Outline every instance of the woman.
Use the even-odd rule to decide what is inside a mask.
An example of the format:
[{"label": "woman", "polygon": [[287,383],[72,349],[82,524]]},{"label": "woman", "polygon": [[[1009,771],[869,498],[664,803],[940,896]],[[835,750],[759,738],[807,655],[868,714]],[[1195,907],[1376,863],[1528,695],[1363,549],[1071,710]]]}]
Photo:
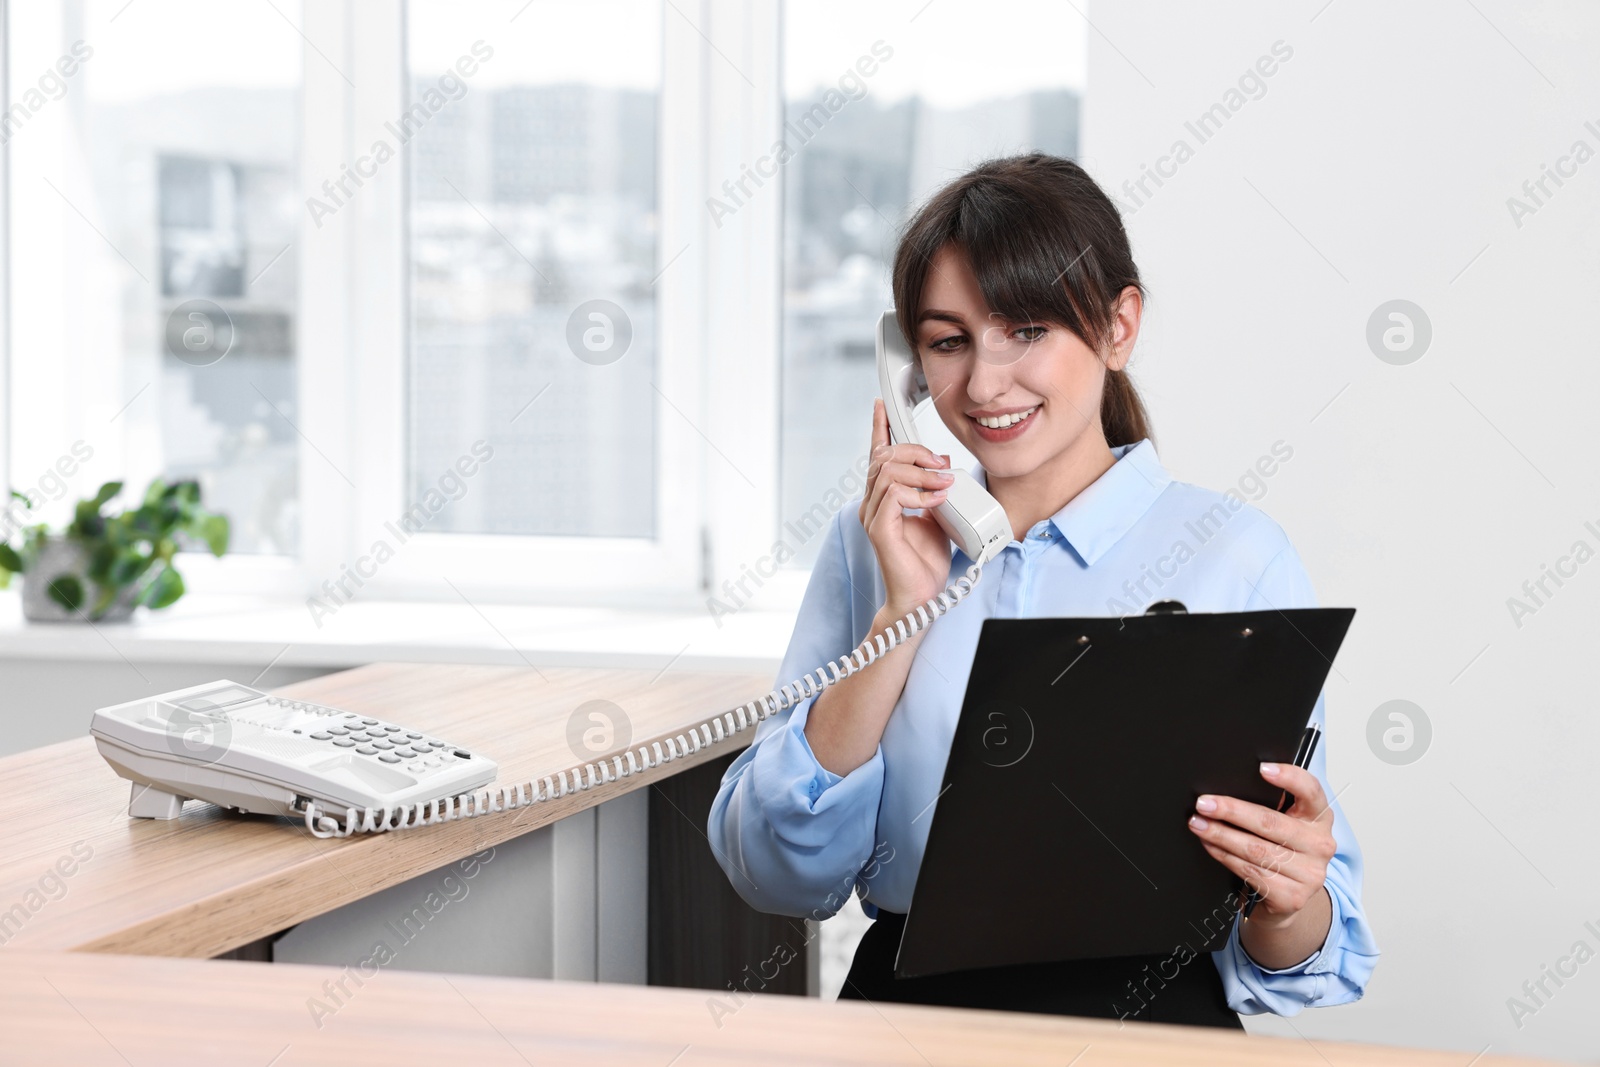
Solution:
[{"label": "woman", "polygon": [[[968,597],[891,654],[759,724],[755,741],[726,771],[707,826],[715,854],[743,898],[763,911],[825,919],[856,889],[875,920],[858,949],[841,996],[1243,1028],[1237,1013],[1295,1014],[1305,1006],[1345,1003],[1360,998],[1379,954],[1361,905],[1361,853],[1328,784],[1322,745],[1309,768],[1262,764],[1262,776],[1296,798],[1284,813],[1229,797],[1200,797],[1189,825],[1198,846],[1264,896],[1247,921],[1234,915],[1228,943],[1208,963],[1179,955],[1025,965],[897,981],[891,970],[984,617],[1138,614],[1153,600],[1178,599],[1192,611],[1219,612],[1316,606],[1300,557],[1277,523],[1239,499],[1173,480],[1159,463],[1142,404],[1125,370],[1139,330],[1144,293],[1119,214],[1093,180],[1072,161],[1037,154],[987,162],[938,192],[910,223],[894,258],[893,289],[900,328],[924,370],[938,416],[979,462],[973,474],[1003,506],[1015,535]],[[874,404],[868,483],[859,504],[836,513],[823,542],[779,677],[785,683],[847,653],[943,590],[972,564],[924,510],[942,500],[949,459],[915,443],[891,443],[881,399]],[[982,893],[994,880],[974,879],[973,908],[1004,905]],[[1324,724],[1324,701],[1319,695],[1312,720]]]}]

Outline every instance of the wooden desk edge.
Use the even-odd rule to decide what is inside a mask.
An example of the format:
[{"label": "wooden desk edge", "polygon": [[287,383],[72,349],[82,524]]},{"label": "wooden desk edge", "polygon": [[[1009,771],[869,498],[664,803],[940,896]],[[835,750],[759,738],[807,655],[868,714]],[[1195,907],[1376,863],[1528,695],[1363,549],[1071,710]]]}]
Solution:
[{"label": "wooden desk edge", "polygon": [[[1133,1055],[1141,1062],[1244,1065],[1341,1063],[1417,1067],[1459,1066],[1465,1053],[1337,1041],[1310,1041],[1156,1023],[1121,1024],[1113,1020],[915,1005],[832,1002],[756,993],[741,1001],[728,1029],[707,1013],[706,1001],[720,991],[486,976],[394,971],[359,991],[360,1010],[338,1041],[357,1041],[370,1057],[359,1062],[393,1062],[386,1055],[417,1043],[413,1031],[390,1032],[393,1022],[416,1023],[409,1014],[419,1002],[468,1000],[475,1012],[436,1020],[441,1039],[474,1017],[496,1032],[571,1050],[573,1020],[605,1018],[591,1033],[595,1048],[617,1052],[616,1040],[660,1041],[669,1059],[687,1041],[700,1045],[725,1042],[714,1054],[723,1060],[800,1028],[849,1044],[890,1027],[900,1040],[942,1038],[954,1045],[1005,1038],[1011,1055],[1027,1054],[1028,1062],[1056,1062],[1082,1045],[1100,1047],[1122,1061]],[[21,1029],[57,1035],[44,1019],[69,994],[71,1010],[114,1031],[166,1009],[181,1021],[225,1031],[227,1040],[290,1040],[282,1003],[288,1002],[303,1025],[305,994],[345,975],[345,970],[327,966],[168,959],[115,955],[93,957],[21,950],[7,956],[8,966],[0,971],[0,1020],[14,1012]],[[1484,1067],[1557,1067],[1557,1061],[1484,1054],[1473,1062]],[[342,1044],[310,1052],[313,1062],[358,1062],[339,1058]],[[50,1054],[51,1050],[26,1043],[9,1051]],[[190,1032],[174,1032],[174,1049],[197,1036]],[[259,995],[282,990],[285,1002]],[[943,1061],[959,1054],[945,1043]],[[786,1063],[799,1058],[783,1047]],[[860,1035],[838,1033],[860,1026]]]}]

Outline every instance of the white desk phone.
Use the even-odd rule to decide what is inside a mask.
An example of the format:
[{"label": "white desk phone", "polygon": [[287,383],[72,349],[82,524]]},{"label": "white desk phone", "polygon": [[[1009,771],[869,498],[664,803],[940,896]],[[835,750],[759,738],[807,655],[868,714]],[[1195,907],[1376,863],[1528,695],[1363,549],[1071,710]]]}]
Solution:
[{"label": "white desk phone", "polygon": [[495,779],[495,762],[434,736],[342,710],[268,694],[230,681],[222,680],[96,710],[90,725],[100,753],[121,776],[133,782],[128,815],[156,819],[175,819],[187,798],[196,798],[239,811],[295,817],[319,810],[400,808],[466,793]]},{"label": "white desk phone", "polygon": [[[966,471],[956,470],[945,501],[933,509],[935,520],[972,562],[965,575],[930,600],[839,659],[756,700],[703,721],[672,737],[654,740],[626,752],[517,785],[481,791],[498,773],[493,760],[419,731],[360,714],[267,694],[225,679],[95,711],[90,725],[100,752],[120,776],[133,782],[129,816],[173,820],[190,797],[242,812],[304,818],[308,831],[321,838],[425,826],[519,808],[613,781],[718,743],[873,663],[963,600],[981,578],[982,567],[1009,543],[1013,536],[1004,509]],[[877,369],[893,441],[916,442],[914,411],[929,395],[926,380],[901,335],[894,311],[887,311],[877,325]]]}]

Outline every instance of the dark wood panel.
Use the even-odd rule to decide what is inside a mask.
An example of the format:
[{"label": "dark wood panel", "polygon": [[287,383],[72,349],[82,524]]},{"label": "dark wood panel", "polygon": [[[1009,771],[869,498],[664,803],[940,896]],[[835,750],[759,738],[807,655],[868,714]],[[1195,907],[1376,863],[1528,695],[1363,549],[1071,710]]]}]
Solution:
[{"label": "dark wood panel", "polygon": [[[739,753],[731,753],[695,766],[652,785],[649,800],[649,943],[648,976],[649,985],[807,995],[811,955],[807,950],[807,928],[804,919],[759,913],[741,899],[712,854],[704,828],[723,773]],[[741,1002],[730,993],[729,1008]]]},{"label": "dark wood panel", "polygon": [[273,962],[273,947],[280,934],[274,934],[242,945],[212,957],[212,959],[261,962]]}]

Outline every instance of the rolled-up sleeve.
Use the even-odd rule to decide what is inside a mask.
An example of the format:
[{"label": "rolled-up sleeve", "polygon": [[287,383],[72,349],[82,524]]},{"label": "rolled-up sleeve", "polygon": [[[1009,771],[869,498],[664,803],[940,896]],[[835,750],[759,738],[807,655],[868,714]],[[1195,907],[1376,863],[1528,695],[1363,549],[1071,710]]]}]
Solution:
[{"label": "rolled-up sleeve", "polygon": [[[820,766],[803,731],[816,696],[811,696],[759,723],[753,743],[726,770],[708,816],[707,833],[717,860],[742,898],[758,911],[822,919],[832,915],[849,899],[857,874],[872,856],[884,775],[881,745],[867,762],[842,777]],[[866,635],[855,633],[852,591],[858,586],[873,587],[872,581],[852,583],[839,512],[834,515],[824,536],[775,685],[782,686],[852,651]]]},{"label": "rolled-up sleeve", "polygon": [[[1250,958],[1240,942],[1240,927],[1237,918],[1226,946],[1212,954],[1222,979],[1229,1007],[1243,1014],[1273,1013],[1291,1017],[1307,1007],[1338,1005],[1362,998],[1380,954],[1361,902],[1363,862],[1361,851],[1328,778],[1325,693],[1318,696],[1311,719],[1323,729],[1324,737],[1313,756],[1311,770],[1320,781],[1334,815],[1335,856],[1329,861],[1324,882],[1332,907],[1331,923],[1323,945],[1304,960],[1283,969],[1264,969]],[[1268,610],[1317,606],[1311,583],[1295,550],[1287,545],[1274,556],[1252,588],[1246,610]]]}]

